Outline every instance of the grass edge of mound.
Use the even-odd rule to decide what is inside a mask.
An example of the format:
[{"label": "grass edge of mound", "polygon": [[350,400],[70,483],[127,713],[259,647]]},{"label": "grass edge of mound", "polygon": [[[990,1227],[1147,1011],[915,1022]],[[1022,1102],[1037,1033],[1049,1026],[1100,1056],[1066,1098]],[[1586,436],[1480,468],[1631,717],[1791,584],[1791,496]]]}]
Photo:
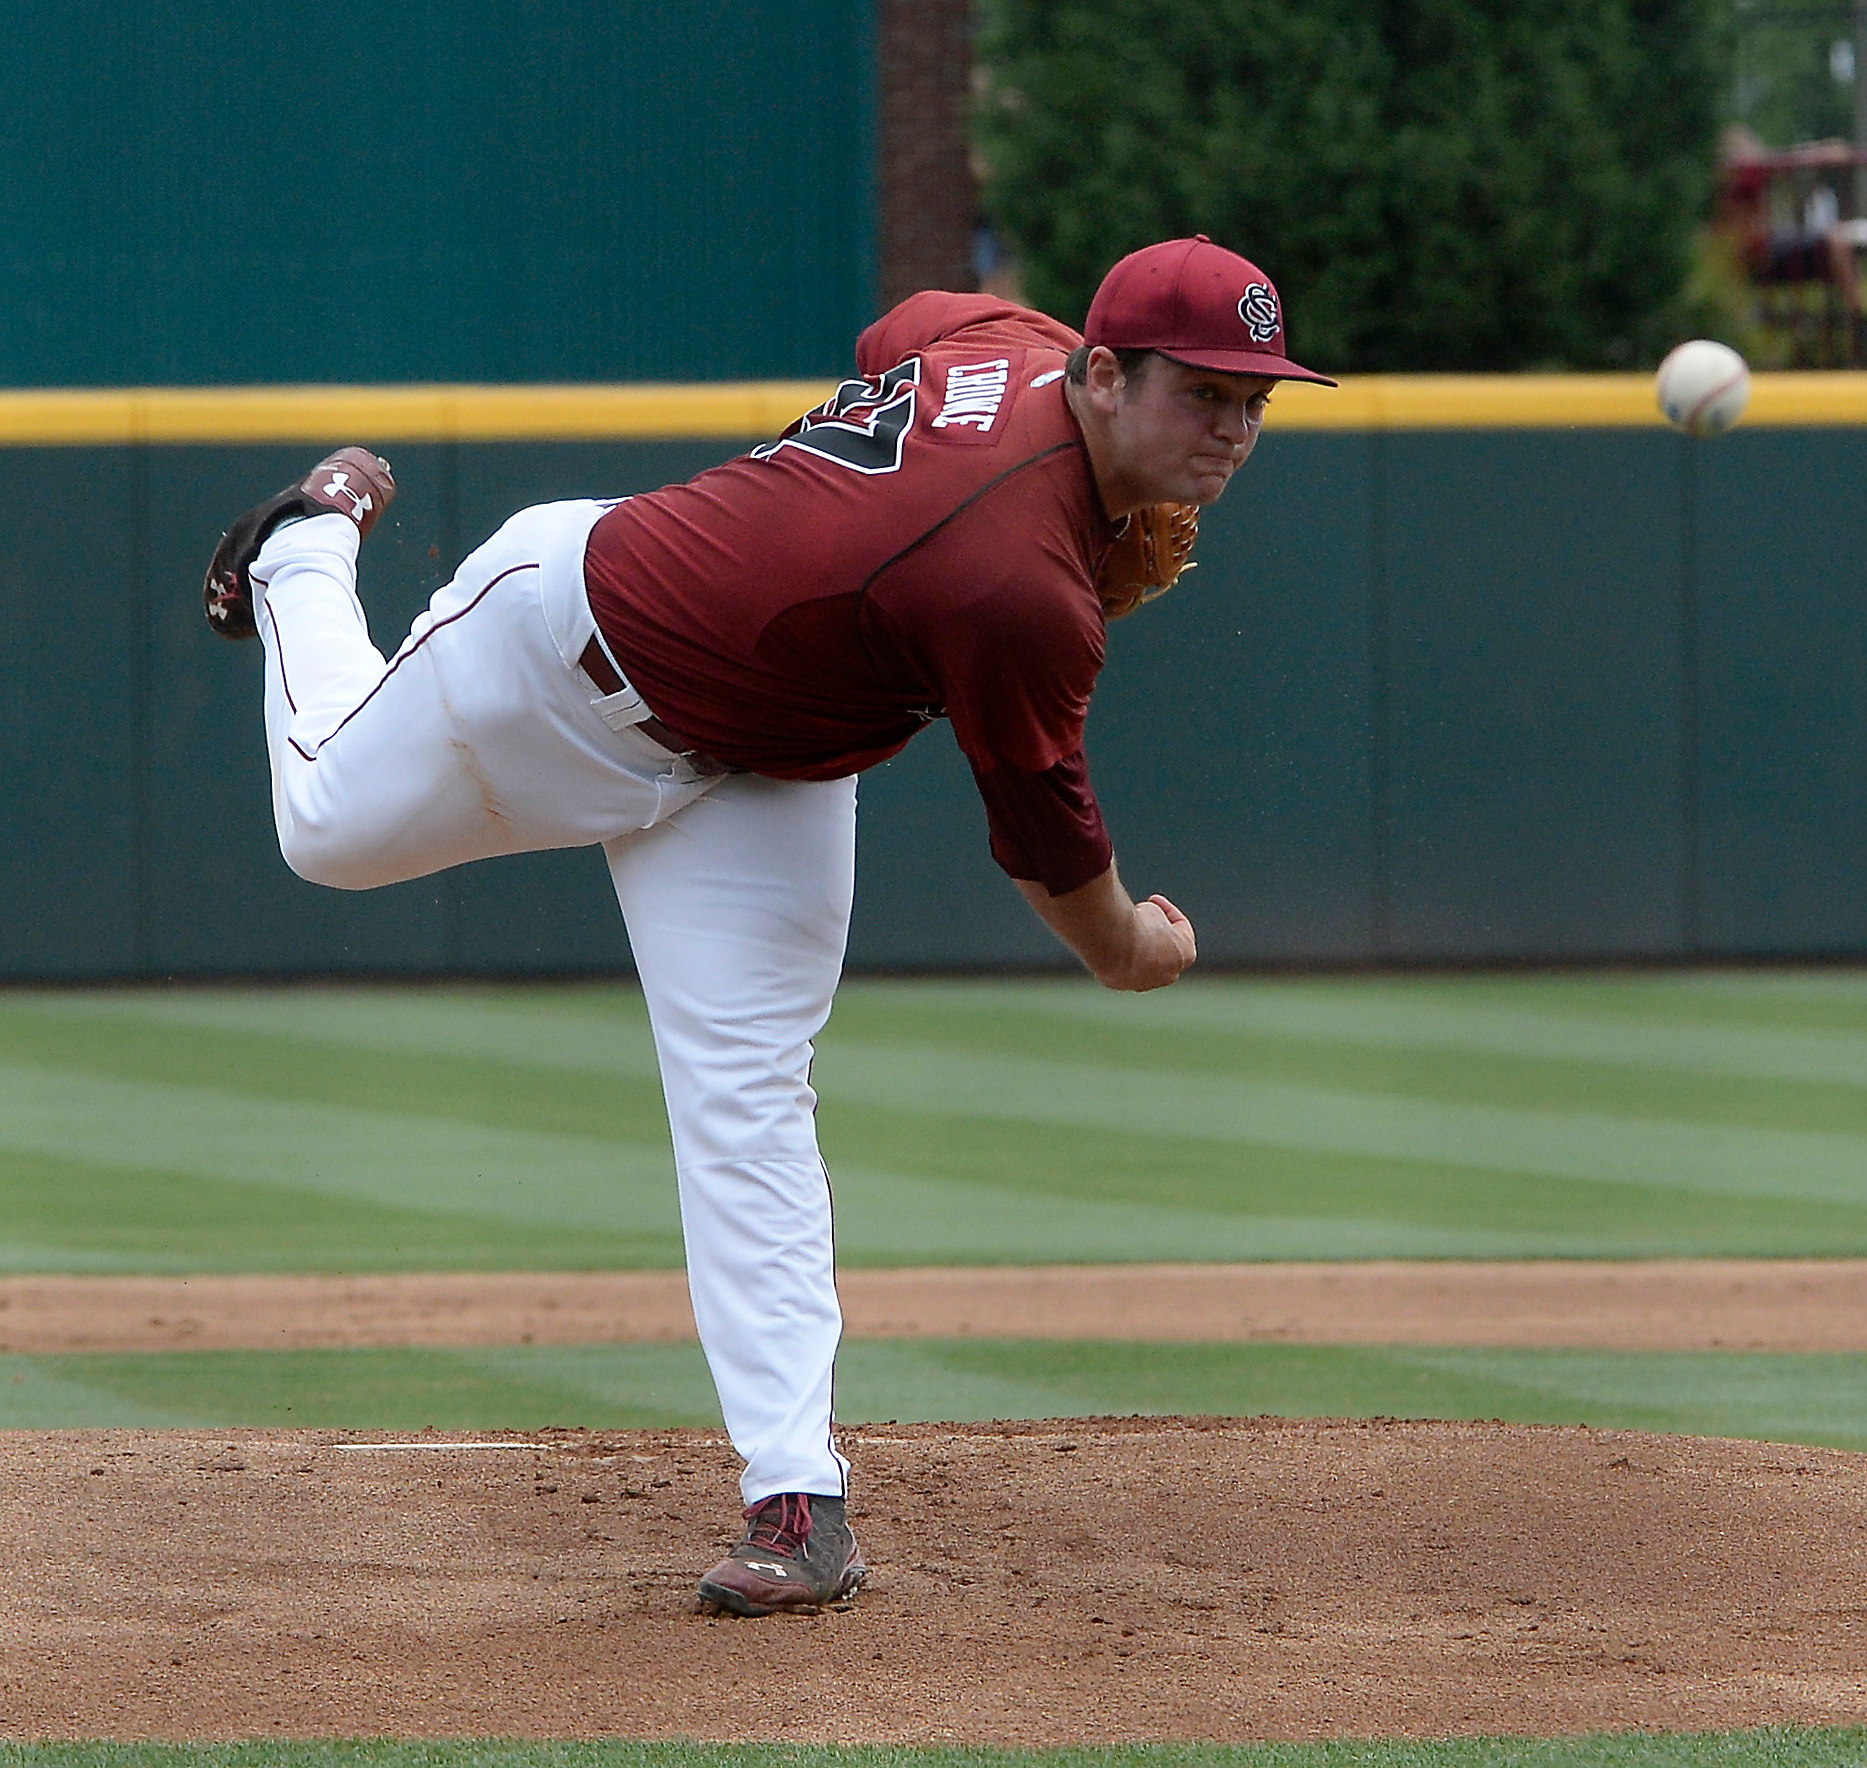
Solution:
[{"label": "grass edge of mound", "polygon": [[1488,1736],[1421,1742],[1367,1740],[1239,1745],[1168,1743],[1030,1750],[983,1746],[777,1745],[636,1742],[614,1738],[572,1742],[538,1742],[514,1739],[280,1739],[245,1743],[81,1742],[0,1742],[0,1768],[1856,1768],[1867,1756],[1867,1727],[1773,1727],[1759,1730],[1708,1733],[1602,1732],[1559,1738]]}]

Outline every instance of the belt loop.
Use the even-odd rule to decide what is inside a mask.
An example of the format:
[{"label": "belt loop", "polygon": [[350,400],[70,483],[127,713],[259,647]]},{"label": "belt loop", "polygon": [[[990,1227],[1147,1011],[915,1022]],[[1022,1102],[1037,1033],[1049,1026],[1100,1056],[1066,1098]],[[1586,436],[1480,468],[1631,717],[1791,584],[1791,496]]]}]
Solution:
[{"label": "belt loop", "polygon": [[604,722],[613,730],[620,731],[640,724],[650,716],[649,709],[639,693],[628,683],[601,639],[600,632],[592,635],[579,660],[579,667],[590,683],[600,691],[600,697],[593,698],[592,705]]},{"label": "belt loop", "polygon": [[593,628],[590,644],[585,647],[584,657],[587,661],[591,646],[595,647],[615,678],[615,685],[596,677],[607,692],[612,693],[628,685],[626,675],[609,647],[600,625]]},{"label": "belt loop", "polygon": [[599,717],[615,732],[640,725],[649,715],[645,702],[632,688],[625,688],[622,692],[593,699],[592,704]]},{"label": "belt loop", "polygon": [[598,631],[593,634],[579,659],[579,669],[603,697],[591,699],[593,707],[612,730],[619,732],[633,728],[686,764],[701,778],[745,770],[719,762],[689,748],[656,718],[639,693],[628,683]]}]

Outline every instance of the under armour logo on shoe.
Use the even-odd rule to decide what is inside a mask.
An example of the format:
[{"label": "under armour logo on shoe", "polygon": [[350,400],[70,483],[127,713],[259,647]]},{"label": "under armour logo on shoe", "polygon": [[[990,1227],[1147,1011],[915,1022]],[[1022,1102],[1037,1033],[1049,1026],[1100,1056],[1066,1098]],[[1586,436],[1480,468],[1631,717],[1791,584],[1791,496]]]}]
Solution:
[{"label": "under armour logo on shoe", "polygon": [[367,492],[359,493],[349,485],[350,474],[346,471],[335,471],[323,489],[323,495],[327,497],[343,497],[349,499],[352,505],[351,516],[360,524],[364,516],[374,507],[371,495]]},{"label": "under armour logo on shoe", "polygon": [[784,1566],[770,1562],[762,1562],[746,1561],[747,1568],[767,1573],[781,1579],[788,1577],[788,1571]]}]

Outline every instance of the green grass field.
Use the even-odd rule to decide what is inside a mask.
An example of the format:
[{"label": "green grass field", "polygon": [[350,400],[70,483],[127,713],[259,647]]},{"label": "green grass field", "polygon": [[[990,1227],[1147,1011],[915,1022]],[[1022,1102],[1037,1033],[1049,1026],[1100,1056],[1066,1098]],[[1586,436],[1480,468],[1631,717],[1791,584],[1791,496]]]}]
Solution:
[{"label": "green grass field", "polygon": [[[841,1256],[867,1264],[1173,1259],[1867,1254],[1867,972],[1277,982],[1193,981],[1145,998],[1109,996],[1087,983],[850,983],[819,1046],[822,1134],[837,1183]],[[0,1269],[32,1270],[613,1268],[678,1264],[678,1235],[659,1089],[640,996],[621,986],[562,989],[181,989],[0,995]]]},{"label": "green grass field", "polygon": [[[1180,1259],[1867,1255],[1867,972],[1198,982],[1138,1000],[1070,982],[851,983],[820,1046],[821,1128],[837,1185],[841,1256],[871,1265]],[[639,997],[625,986],[562,988],[239,988],[0,993],[0,1271],[136,1272],[663,1267],[679,1263],[678,1223],[653,1053]],[[1867,1449],[1867,1357],[1302,1346],[968,1342],[851,1342],[839,1370],[839,1407],[850,1420],[1184,1412],[1489,1417],[1751,1436]],[[126,1424],[501,1428],[718,1423],[697,1350],[652,1346],[0,1358],[0,1428]],[[1729,1735],[1050,1752],[513,1745],[0,1746],[0,1768],[496,1768],[1584,1768],[1829,1768],[1867,1763],[1867,1731],[1791,1731]]]},{"label": "green grass field", "polygon": [[[1455,1348],[967,1341],[849,1341],[838,1362],[837,1410],[844,1422],[1173,1414],[1475,1418],[1753,1438],[1867,1450],[1867,1357],[1845,1355],[1649,1354]],[[242,1426],[408,1430],[720,1427],[719,1409],[697,1346],[644,1345],[0,1357],[0,1428]]]},{"label": "green grass field", "polygon": [[[847,1263],[1396,1256],[1838,1255],[1867,1253],[1867,973],[1828,972],[1267,982],[1201,979],[1137,1000],[1075,982],[854,982],[844,989],[815,1069]],[[0,993],[0,1269],[86,1271],[635,1267],[678,1264],[678,1224],[651,1038],[633,988],[196,988]],[[971,1343],[850,1343],[838,1395],[849,1419],[1185,1412],[1455,1416],[1632,1426],[1867,1447],[1867,1358],[1263,1346]],[[698,1353],[680,1346],[10,1358],[0,1363],[0,1425],[277,1422],[364,1427],[713,1424],[718,1416]]]}]

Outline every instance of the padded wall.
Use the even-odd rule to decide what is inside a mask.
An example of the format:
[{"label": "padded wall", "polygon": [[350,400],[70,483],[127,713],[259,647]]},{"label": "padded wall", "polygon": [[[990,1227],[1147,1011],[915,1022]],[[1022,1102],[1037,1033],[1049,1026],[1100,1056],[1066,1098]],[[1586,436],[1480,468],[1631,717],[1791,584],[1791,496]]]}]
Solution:
[{"label": "padded wall", "polygon": [[532,0],[383,0],[363,11],[321,12],[211,0],[39,0],[9,9],[0,86],[0,386],[745,379],[836,373],[874,308],[874,6],[867,0]]},{"label": "padded wall", "polygon": [[[1867,523],[1852,492],[1867,470],[1867,438],[1852,430],[1744,431],[1705,447],[1660,432],[1274,433],[1205,526],[1197,568],[1171,596],[1116,627],[1090,726],[1092,760],[1128,882],[1181,900],[1211,961],[1310,963],[1867,953]],[[198,578],[224,519],[302,468],[304,448],[12,449],[0,549],[0,625],[9,689],[0,699],[0,977],[253,974],[538,973],[616,969],[628,954],[596,853],[528,856],[363,896],[315,889],[287,874],[273,847],[258,720],[258,648],[217,642],[199,619]],[[990,862],[971,781],[943,725],[863,780],[855,965],[933,967],[1060,962],[1056,949]],[[643,489],[688,475],[741,445],[707,443],[435,445],[394,450],[402,495],[364,553],[364,588],[379,640],[391,645],[452,563],[517,507],[546,498]]]}]

